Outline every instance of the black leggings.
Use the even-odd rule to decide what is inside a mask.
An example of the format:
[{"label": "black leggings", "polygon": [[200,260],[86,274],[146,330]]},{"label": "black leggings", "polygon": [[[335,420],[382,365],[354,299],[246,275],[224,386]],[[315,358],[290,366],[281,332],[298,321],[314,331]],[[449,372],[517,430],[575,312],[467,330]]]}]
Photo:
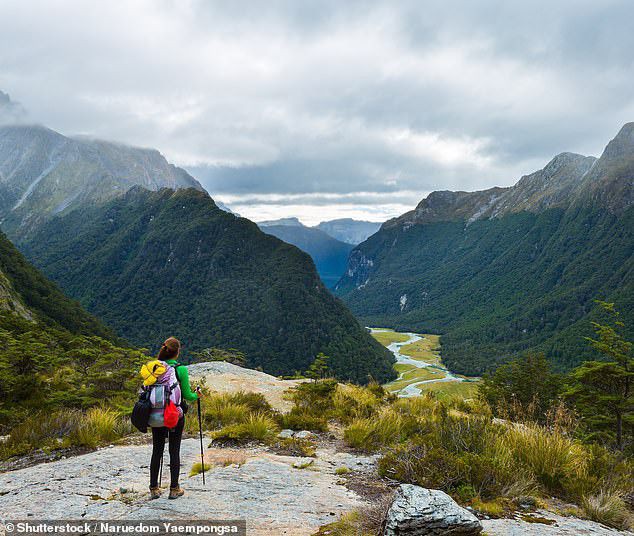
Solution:
[{"label": "black leggings", "polygon": [[170,487],[174,488],[179,486],[180,458],[180,448],[184,424],[184,417],[181,417],[176,426],[171,430],[164,427],[156,428],[152,428],[153,447],[150,468],[150,487],[158,487],[158,482],[161,460],[163,456],[166,437],[169,437],[170,478],[171,480]]}]

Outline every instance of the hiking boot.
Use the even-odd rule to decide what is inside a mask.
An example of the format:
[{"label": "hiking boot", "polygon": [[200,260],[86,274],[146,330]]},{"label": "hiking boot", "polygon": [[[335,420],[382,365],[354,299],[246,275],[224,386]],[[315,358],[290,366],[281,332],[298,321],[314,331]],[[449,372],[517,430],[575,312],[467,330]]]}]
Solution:
[{"label": "hiking boot", "polygon": [[169,499],[175,499],[184,495],[185,491],[179,486],[175,487],[170,488]]},{"label": "hiking boot", "polygon": [[150,500],[157,499],[161,496],[161,491],[159,487],[150,487]]}]

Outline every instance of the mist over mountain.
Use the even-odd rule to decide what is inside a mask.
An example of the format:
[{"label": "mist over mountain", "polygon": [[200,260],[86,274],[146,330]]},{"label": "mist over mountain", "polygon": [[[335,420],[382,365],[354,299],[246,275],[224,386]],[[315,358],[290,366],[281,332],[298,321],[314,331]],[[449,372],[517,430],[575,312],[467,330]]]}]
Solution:
[{"label": "mist over mountain", "polygon": [[454,370],[479,374],[513,355],[529,350],[545,351],[559,368],[569,368],[592,355],[582,336],[591,334],[590,321],[594,298],[615,301],[631,331],[634,307],[634,123],[627,123],[607,146],[600,159],[569,153],[559,154],[541,170],[521,178],[514,186],[475,192],[433,192],[412,211],[385,223],[379,231],[351,252],[347,271],[335,290],[367,325],[387,325],[402,329],[443,334],[443,358]]},{"label": "mist over mountain", "polygon": [[319,229],[305,226],[296,218],[285,218],[278,220],[261,222],[257,224],[264,232],[296,246],[310,255],[324,284],[330,288],[334,286],[343,274],[346,268],[349,254],[353,246],[336,239]]},{"label": "mist over mountain", "polygon": [[381,226],[381,222],[375,222],[356,220],[349,218],[344,218],[321,222],[316,227],[336,239],[349,244],[356,245],[364,241],[370,236],[379,230]]},{"label": "mist over mountain", "polygon": [[103,202],[123,194],[132,187],[138,185],[151,190],[157,190],[164,187],[203,189],[201,185],[185,171],[171,164],[156,150],[132,147],[116,143],[86,138],[70,138],[45,127],[29,125],[8,125],[0,128],[0,225],[11,236],[25,236],[51,217],[84,205]]}]

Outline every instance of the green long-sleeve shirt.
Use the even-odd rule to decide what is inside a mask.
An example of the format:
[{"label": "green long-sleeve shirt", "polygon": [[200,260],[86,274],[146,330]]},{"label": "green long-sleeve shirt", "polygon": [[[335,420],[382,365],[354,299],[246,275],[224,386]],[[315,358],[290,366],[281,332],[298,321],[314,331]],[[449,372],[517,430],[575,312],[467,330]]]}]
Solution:
[{"label": "green long-sleeve shirt", "polygon": [[[182,396],[186,401],[192,402],[198,400],[198,394],[191,390],[187,366],[182,365],[175,368],[177,378],[180,384]],[[165,362],[173,367],[177,364],[177,360],[172,359]]]}]

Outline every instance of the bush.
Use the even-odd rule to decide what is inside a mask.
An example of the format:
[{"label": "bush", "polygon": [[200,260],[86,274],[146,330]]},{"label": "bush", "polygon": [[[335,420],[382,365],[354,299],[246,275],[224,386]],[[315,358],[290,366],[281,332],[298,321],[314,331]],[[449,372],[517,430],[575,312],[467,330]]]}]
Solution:
[{"label": "bush", "polygon": [[404,440],[416,430],[418,425],[417,421],[413,418],[401,415],[387,406],[372,417],[355,419],[350,424],[344,431],[344,439],[348,446],[368,452],[374,452],[395,444]]},{"label": "bush", "polygon": [[325,417],[313,415],[310,411],[294,407],[288,414],[280,414],[277,419],[280,426],[282,428],[294,430],[307,430],[315,432],[324,432],[328,430],[328,423]]},{"label": "bush", "polygon": [[119,419],[115,412],[106,408],[91,408],[80,419],[78,425],[69,435],[65,445],[82,446],[93,448],[102,443],[112,441],[120,437],[117,432],[117,427]]},{"label": "bush", "polygon": [[0,459],[6,459],[10,457],[24,455],[36,449],[53,450],[61,448],[80,446],[93,448],[103,443],[112,441],[133,432],[129,419],[120,417],[115,411],[105,408],[92,408],[84,412],[74,409],[59,410],[53,413],[39,412],[28,418],[20,424],[14,427],[6,441],[0,443]]},{"label": "bush", "polygon": [[307,411],[315,415],[325,416],[333,409],[334,404],[333,400],[335,392],[337,388],[337,380],[331,379],[300,383],[292,390],[291,397],[296,407]]},{"label": "bush", "polygon": [[264,442],[270,442],[279,429],[275,421],[269,416],[263,413],[251,413],[243,423],[228,425],[217,431],[212,434],[213,439],[220,440],[231,440],[239,442],[244,442],[252,440]]},{"label": "bush", "polygon": [[345,423],[350,422],[355,419],[370,417],[376,412],[382,401],[382,397],[377,397],[375,393],[377,389],[372,390],[359,386],[348,384],[339,384],[336,389],[333,398],[333,416]]},{"label": "bush", "polygon": [[596,494],[583,497],[581,504],[584,514],[590,519],[608,526],[614,527],[620,529],[630,529],[634,525],[632,516],[627,507],[620,492],[609,490],[601,490]]}]

